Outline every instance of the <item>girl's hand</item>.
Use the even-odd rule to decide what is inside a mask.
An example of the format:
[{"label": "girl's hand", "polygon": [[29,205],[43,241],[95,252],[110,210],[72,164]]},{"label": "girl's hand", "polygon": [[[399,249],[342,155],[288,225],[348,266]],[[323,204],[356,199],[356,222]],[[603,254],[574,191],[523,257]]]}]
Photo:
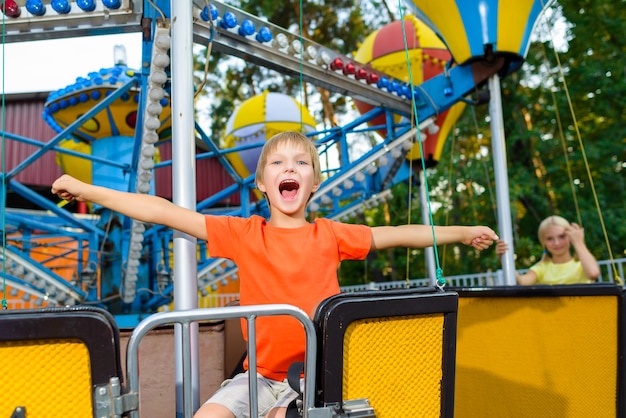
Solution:
[{"label": "girl's hand", "polygon": [[572,245],[581,244],[579,243],[584,243],[584,229],[579,226],[579,225],[575,223],[571,223],[569,227],[565,228],[565,231],[569,238]]},{"label": "girl's hand", "polygon": [[495,250],[496,254],[500,257],[507,252],[509,248],[507,243],[503,240],[502,239],[498,239],[496,243]]}]

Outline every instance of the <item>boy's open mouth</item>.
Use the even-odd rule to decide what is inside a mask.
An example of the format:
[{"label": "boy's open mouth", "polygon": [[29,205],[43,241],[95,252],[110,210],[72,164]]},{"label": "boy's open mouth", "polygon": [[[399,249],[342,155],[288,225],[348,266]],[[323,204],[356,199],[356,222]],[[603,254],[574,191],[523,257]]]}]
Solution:
[{"label": "boy's open mouth", "polygon": [[295,180],[291,179],[287,179],[280,182],[279,187],[279,191],[283,199],[290,200],[294,199],[297,193],[299,188],[299,183]]}]

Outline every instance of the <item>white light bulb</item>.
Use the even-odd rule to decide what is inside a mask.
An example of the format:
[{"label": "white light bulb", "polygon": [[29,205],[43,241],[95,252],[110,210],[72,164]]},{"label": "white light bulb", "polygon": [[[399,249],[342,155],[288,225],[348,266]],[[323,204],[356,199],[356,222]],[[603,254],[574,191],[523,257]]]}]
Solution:
[{"label": "white light bulb", "polygon": [[316,60],[318,53],[317,48],[311,45],[310,45],[305,48],[304,53],[304,58],[308,60]]},{"label": "white light bulb", "polygon": [[149,89],[148,95],[149,99],[155,101],[159,101],[165,97],[165,94],[164,89],[158,86],[151,86]]},{"label": "white light bulb", "polygon": [[153,70],[155,71],[152,71],[149,77],[150,82],[160,86],[167,82],[167,74],[163,71],[157,70]]},{"label": "white light bulb", "polygon": [[146,157],[147,158],[153,158],[156,153],[156,150],[154,146],[152,145],[147,145],[143,147],[141,152],[142,156]]},{"label": "white light bulb", "polygon": [[153,56],[152,64],[160,70],[166,68],[170,63],[170,59],[168,55],[164,53],[158,53]]},{"label": "white light bulb", "polygon": [[145,131],[143,135],[143,142],[149,144],[154,144],[158,142],[159,138],[158,134],[153,130],[153,131]]},{"label": "white light bulb", "polygon": [[284,48],[286,48],[289,44],[289,42],[287,36],[282,33],[278,33],[272,42],[272,46],[279,49]]},{"label": "white light bulb", "polygon": [[145,128],[150,130],[155,131],[159,128],[161,124],[158,118],[151,116],[150,116],[145,119],[144,124]]}]

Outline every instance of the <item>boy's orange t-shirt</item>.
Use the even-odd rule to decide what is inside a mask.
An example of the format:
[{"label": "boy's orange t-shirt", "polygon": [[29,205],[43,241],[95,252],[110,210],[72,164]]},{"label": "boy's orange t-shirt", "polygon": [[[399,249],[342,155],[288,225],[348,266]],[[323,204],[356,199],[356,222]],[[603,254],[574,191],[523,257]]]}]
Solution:
[{"label": "boy's orange t-shirt", "polygon": [[[249,218],[205,215],[209,256],[228,258],[235,262],[239,269],[241,305],[273,304],[280,303],[293,305],[303,310],[312,317],[318,304],[327,297],[340,293],[337,272],[340,261],[351,259],[360,260],[366,257],[371,247],[372,234],[370,226],[339,223],[328,219],[320,218],[300,228],[291,229],[269,226],[263,217],[254,215]],[[291,363],[304,360],[305,336],[303,328],[299,321],[289,315],[257,318],[257,371],[268,378],[281,381],[286,378],[287,370]],[[242,332],[247,338],[246,320],[242,320]]]}]

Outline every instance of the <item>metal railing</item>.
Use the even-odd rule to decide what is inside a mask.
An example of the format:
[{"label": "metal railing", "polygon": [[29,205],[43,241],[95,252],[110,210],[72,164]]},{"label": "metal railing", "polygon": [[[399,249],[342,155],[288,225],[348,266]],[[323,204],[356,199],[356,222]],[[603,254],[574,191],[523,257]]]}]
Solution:
[{"label": "metal railing", "polygon": [[[447,285],[455,287],[467,287],[500,286],[505,284],[502,270],[481,273],[460,275],[444,277],[446,281]],[[623,284],[625,267],[626,267],[626,258],[622,258],[611,260],[602,260],[598,262],[601,272],[598,283],[612,283]],[[341,291],[349,292],[378,289],[382,290],[407,287],[407,281],[403,280],[402,281],[384,282],[374,282],[367,284],[341,287]],[[409,286],[428,286],[432,285],[430,278],[409,280]],[[525,272],[529,269],[519,269],[520,274]]]},{"label": "metal railing", "polygon": [[[503,270],[495,270],[482,273],[458,275],[445,277],[446,284],[452,287],[474,287],[497,286],[504,285]],[[598,283],[615,283],[623,285],[624,275],[626,268],[626,258],[622,258],[611,260],[602,260],[598,262],[601,270],[601,275],[598,280]],[[344,286],[340,289],[344,292],[352,292],[370,290],[382,290],[402,288],[406,288],[408,283],[404,280],[399,281],[383,282],[371,282],[367,284]],[[200,298],[199,307],[210,308],[224,306],[230,302],[239,299],[239,293],[224,293],[210,295]],[[431,278],[423,278],[409,281],[409,287],[432,286]],[[519,269],[520,274],[525,272],[529,269]]]},{"label": "metal railing", "polygon": [[[129,340],[127,350],[127,373],[128,385],[126,393],[133,394],[139,394],[139,368],[138,351],[140,342],[147,333],[158,326],[176,324],[181,327],[182,331],[179,338],[182,349],[182,389],[183,393],[182,397],[183,417],[188,418],[193,417],[193,391],[191,380],[191,328],[192,324],[202,321],[246,318],[247,322],[248,338],[247,347],[250,376],[256,376],[257,365],[256,352],[256,318],[266,316],[289,315],[300,321],[304,328],[306,336],[306,345],[304,371],[303,412],[303,418],[309,418],[309,411],[314,409],[315,367],[317,352],[317,339],[314,324],[304,311],[294,306],[283,304],[272,304],[270,305],[244,306],[236,306],[207,309],[194,309],[179,311],[156,313],[141,321],[133,331]],[[250,407],[250,416],[258,417],[257,379],[249,379]],[[130,418],[139,418],[139,411],[131,411]]]}]

